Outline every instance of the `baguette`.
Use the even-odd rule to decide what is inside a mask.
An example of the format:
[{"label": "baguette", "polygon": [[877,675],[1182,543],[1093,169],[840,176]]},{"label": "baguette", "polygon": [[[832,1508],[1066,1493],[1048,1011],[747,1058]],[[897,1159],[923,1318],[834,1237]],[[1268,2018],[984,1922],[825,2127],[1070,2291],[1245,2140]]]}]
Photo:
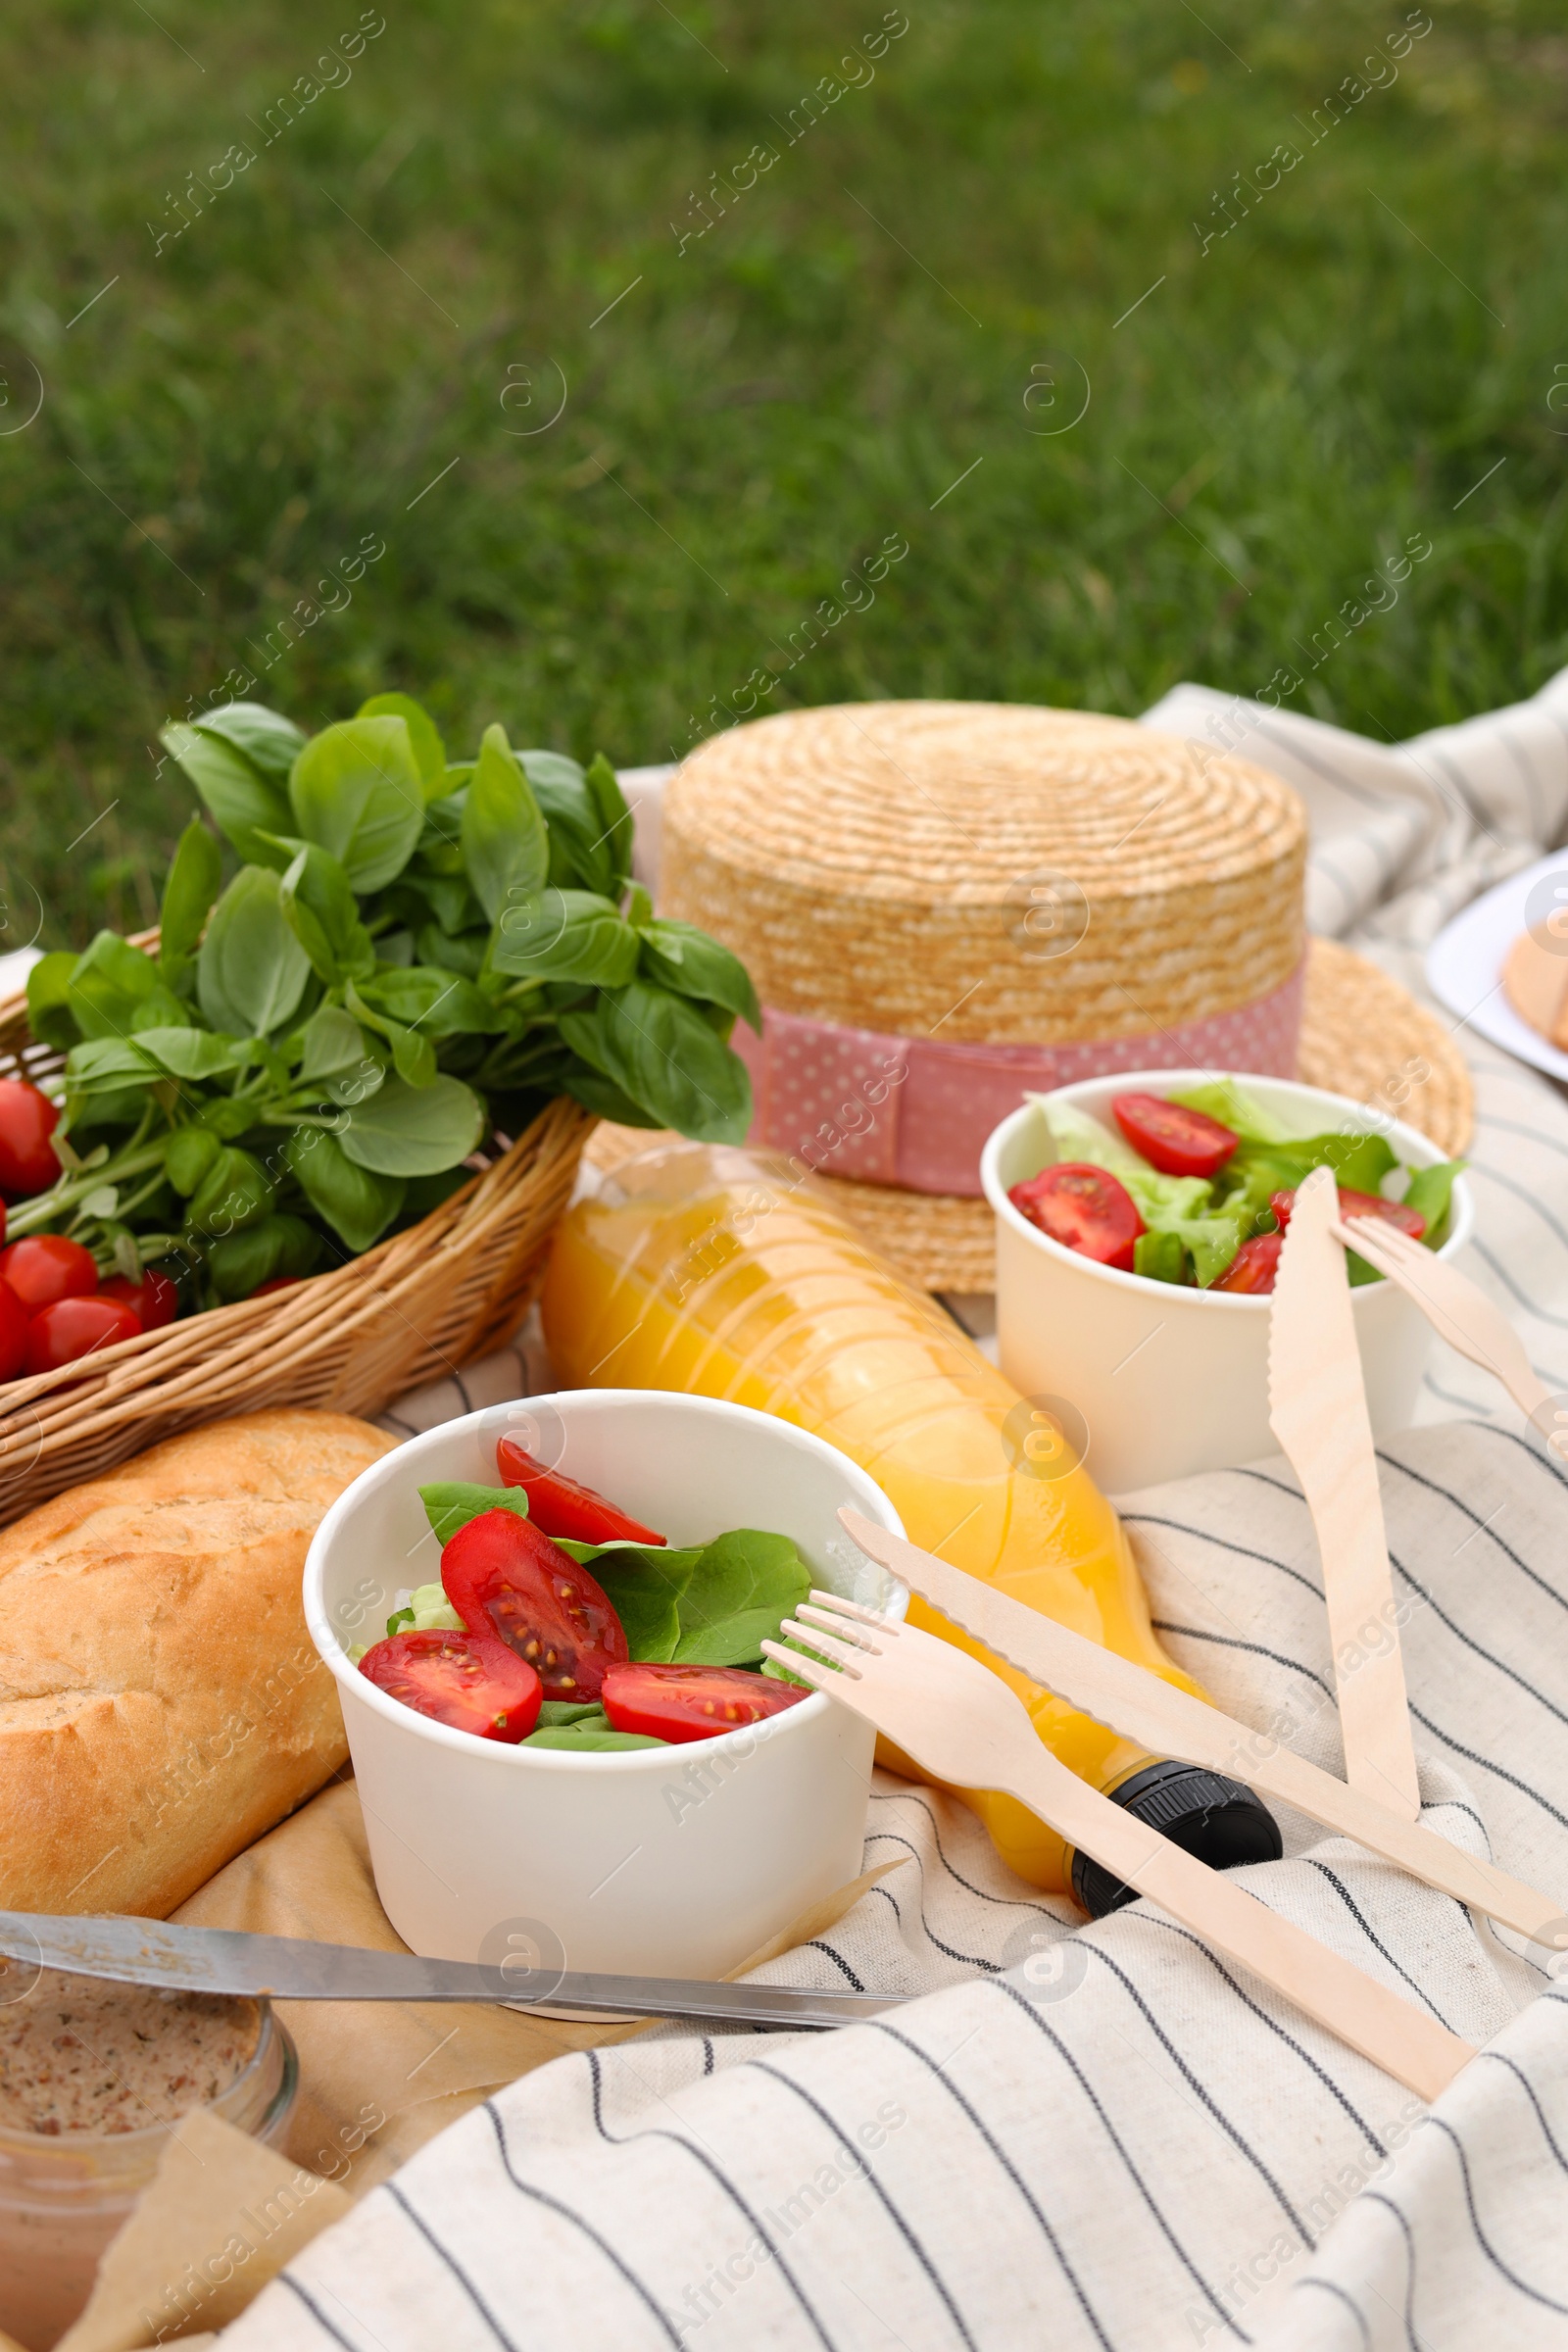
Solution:
[{"label": "baguette", "polygon": [[272,1409],[221,1421],[175,1438],[46,1502],[0,1534],[0,1909],[165,1915],[324,1783],[346,1760],[347,1746],[335,1686],[306,1631],[300,1584],[310,1539],[329,1504],[394,1442],[361,1421],[325,1412]]}]

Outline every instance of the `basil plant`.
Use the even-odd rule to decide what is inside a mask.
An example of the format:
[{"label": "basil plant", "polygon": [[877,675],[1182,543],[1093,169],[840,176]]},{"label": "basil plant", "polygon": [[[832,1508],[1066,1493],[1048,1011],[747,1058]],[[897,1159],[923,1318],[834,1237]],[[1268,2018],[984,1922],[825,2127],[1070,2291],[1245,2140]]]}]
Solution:
[{"label": "basil plant", "polygon": [[695,926],[660,918],[630,877],[631,816],[609,762],[512,748],[501,725],[487,727],[474,759],[451,762],[431,717],[410,697],[387,693],[312,736],[259,704],[232,703],[164,730],[163,740],[242,862],[225,885],[221,846],[199,814],[184,829],[167,877],[156,956],[104,930],[82,954],[48,954],[28,975],[32,1032],[66,1054],[61,1182],[12,1209],[9,1232],[70,1231],[133,1280],[150,1261],[176,1275],[188,1306],[228,1300],[356,1252],[421,1216],[466,1179],[474,1152],[512,1136],[563,1093],[608,1119],[711,1141],[741,1141],[752,1116],[748,1072],[727,1042],[736,1017],[760,1023],[754,987],[738,958]]}]

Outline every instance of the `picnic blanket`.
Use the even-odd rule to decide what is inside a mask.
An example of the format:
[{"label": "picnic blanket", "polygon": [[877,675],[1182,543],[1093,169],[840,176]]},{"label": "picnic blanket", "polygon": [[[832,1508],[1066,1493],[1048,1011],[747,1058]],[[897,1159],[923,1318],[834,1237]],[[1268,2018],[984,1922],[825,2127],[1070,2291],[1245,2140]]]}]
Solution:
[{"label": "picnic blanket", "polygon": [[[1097,1925],[1008,1875],[961,1804],[879,1772],[867,1807],[865,1862],[898,1864],[834,1930],[758,1973],[773,1981],[920,1993],[888,2019],[826,2036],[662,2028],[631,2042],[555,2061],[474,2109],[313,2243],[223,2336],[236,2352],[478,2352],[701,2346],[704,2352],[922,2352],[1254,2344],[1263,2352],[1371,2352],[1568,2344],[1568,1996],[1535,1949],[1284,1810],[1285,1859],[1242,1873],[1248,1889],[1484,2050],[1431,2110],[1144,1901]],[[1435,1347],[1418,1426],[1383,1448],[1381,1478],[1430,1828],[1568,1901],[1568,1476],[1479,1371]],[[1312,813],[1311,917],[1420,987],[1420,950],[1457,906],[1568,832],[1568,670],[1530,703],[1395,747],[1185,686],[1148,715],[1152,723],[1238,751],[1290,778]],[[1224,1708],[1342,1771],[1317,1549],[1295,1479],[1278,1458],[1120,1498],[1165,1642]],[[1544,1382],[1568,1394],[1568,1106],[1545,1080],[1488,1047],[1470,1053],[1477,1083],[1475,1274],[1515,1319]]]}]

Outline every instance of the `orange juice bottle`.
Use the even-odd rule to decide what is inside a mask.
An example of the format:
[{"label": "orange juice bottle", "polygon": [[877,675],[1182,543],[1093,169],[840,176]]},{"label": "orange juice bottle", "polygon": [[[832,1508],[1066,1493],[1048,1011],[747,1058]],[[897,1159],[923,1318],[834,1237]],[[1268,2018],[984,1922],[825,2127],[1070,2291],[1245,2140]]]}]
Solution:
[{"label": "orange juice bottle", "polygon": [[[1064,1441],[1059,1419],[1024,1401],[935,1301],[907,1286],[836,1213],[820,1191],[775,1158],[728,1148],[670,1144],[623,1164],[564,1220],[542,1294],[546,1339],[564,1384],[661,1388],[720,1397],[777,1414],[828,1440],[862,1466],[889,1495],[912,1542],[1191,1691],[1198,1688],[1164,1653],[1152,1628],[1147,1599],[1120,1522]],[[1043,1740],[1074,1770],[1207,1859],[1220,1863],[1279,1850],[1269,1815],[1243,1790],[1185,1765],[1162,1764],[995,1658],[915,1598],[909,1620],[984,1657],[1021,1696]],[[1114,1883],[1009,1795],[962,1790],[1010,1867],[1042,1888],[1073,1887],[1092,1910],[1102,1909]]]}]

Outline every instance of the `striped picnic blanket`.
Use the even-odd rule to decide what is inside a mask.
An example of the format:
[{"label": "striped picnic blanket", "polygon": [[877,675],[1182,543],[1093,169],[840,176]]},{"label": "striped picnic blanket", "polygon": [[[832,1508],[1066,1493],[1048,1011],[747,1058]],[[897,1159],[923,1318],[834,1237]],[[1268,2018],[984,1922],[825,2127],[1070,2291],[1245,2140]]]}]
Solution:
[{"label": "striped picnic blanket", "polygon": [[[1283,1810],[1286,1859],[1243,1874],[1250,1891],[1484,2050],[1432,2110],[1143,1901],[1098,1925],[1009,1876],[963,1806],[879,1773],[867,1808],[865,1864],[898,1864],[834,1930],[759,1973],[773,1982],[910,1991],[924,1996],[881,2022],[830,2035],[661,2031],[541,2068],[463,2119],[312,2245],[224,2336],[237,2352],[496,2352],[702,2345],[702,2352],[924,2352],[1254,2344],[1266,2352],[1568,2346],[1568,1992],[1514,1936]],[[1435,1349],[1418,1426],[1384,1448],[1381,1474],[1430,1828],[1568,1901],[1568,1478],[1476,1369]],[[1568,829],[1568,672],[1535,702],[1394,751],[1290,716],[1182,687],[1151,717],[1200,737],[1221,716],[1235,748],[1290,776],[1313,812],[1313,915],[1415,983],[1424,941],[1473,892],[1536,857]],[[1223,1707],[1342,1770],[1318,1560],[1304,1505],[1286,1466],[1272,1459],[1122,1498],[1164,1640]],[[1480,1224],[1470,1268],[1515,1318],[1547,1386],[1568,1393],[1568,1109],[1554,1088],[1488,1047],[1472,1054],[1480,1108],[1472,1162]]]}]

